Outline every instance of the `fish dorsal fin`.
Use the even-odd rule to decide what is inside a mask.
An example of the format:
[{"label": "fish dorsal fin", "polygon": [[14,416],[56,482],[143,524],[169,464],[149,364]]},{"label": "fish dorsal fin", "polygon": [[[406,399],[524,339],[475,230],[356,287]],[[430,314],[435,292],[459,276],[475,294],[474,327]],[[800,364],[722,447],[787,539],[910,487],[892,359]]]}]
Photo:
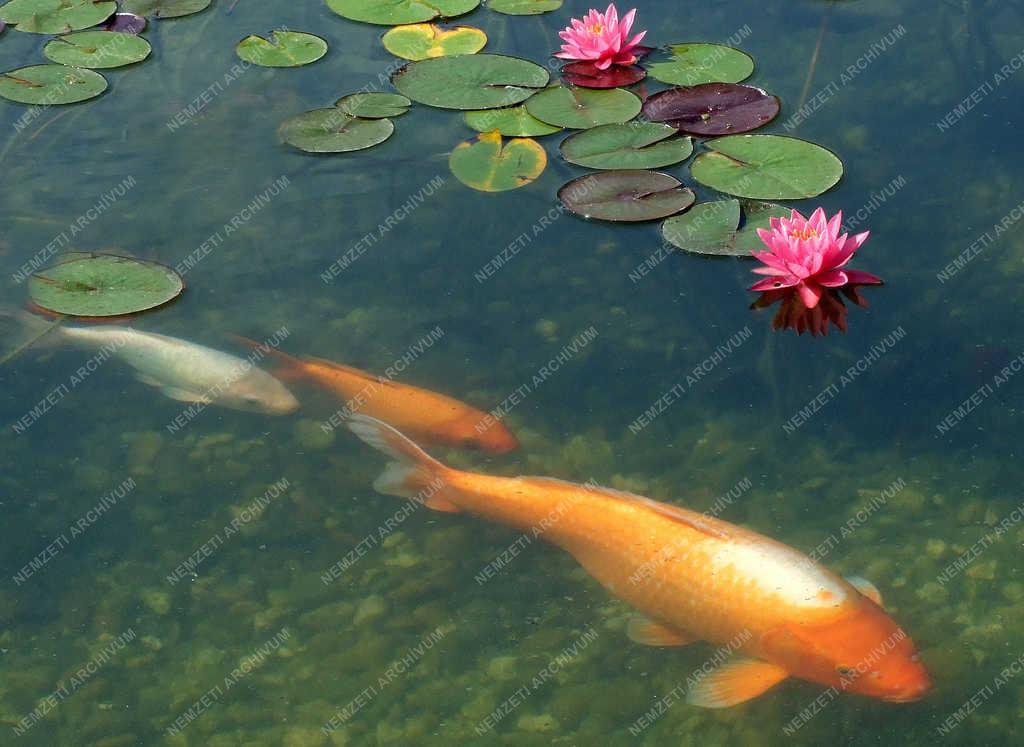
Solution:
[{"label": "fish dorsal fin", "polygon": [[395,386],[394,382],[390,380],[362,370],[357,368],[318,357],[310,356],[305,356],[302,360],[346,373],[365,381],[369,383],[374,383],[385,386]]},{"label": "fish dorsal fin", "polygon": [[525,479],[541,483],[545,482],[562,487],[569,487],[623,501],[640,505],[659,514],[707,535],[721,539],[727,539],[731,536],[722,522],[670,504],[663,503],[641,495],[606,487],[572,482],[550,477],[522,477]]},{"label": "fish dorsal fin", "polygon": [[687,692],[686,701],[692,705],[708,708],[724,708],[744,702],[760,695],[789,676],[786,670],[776,665],[764,661],[743,657],[737,657],[726,662],[706,675]]},{"label": "fish dorsal fin", "polygon": [[630,640],[643,645],[654,646],[683,646],[693,642],[698,639],[689,634],[653,620],[643,615],[637,614],[629,618],[626,631]]},{"label": "fish dorsal fin", "polygon": [[881,593],[873,583],[858,575],[846,577],[846,581],[852,585],[859,592],[880,607],[884,607],[883,599]]}]

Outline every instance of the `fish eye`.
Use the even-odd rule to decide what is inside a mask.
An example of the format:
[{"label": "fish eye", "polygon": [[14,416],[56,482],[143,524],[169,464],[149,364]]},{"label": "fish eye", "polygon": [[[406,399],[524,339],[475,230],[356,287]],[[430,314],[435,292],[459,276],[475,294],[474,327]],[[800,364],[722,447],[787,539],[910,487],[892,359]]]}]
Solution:
[{"label": "fish eye", "polygon": [[835,669],[836,673],[842,677],[847,678],[852,677],[856,675],[856,670],[852,668],[848,667],[841,666],[837,666]]}]

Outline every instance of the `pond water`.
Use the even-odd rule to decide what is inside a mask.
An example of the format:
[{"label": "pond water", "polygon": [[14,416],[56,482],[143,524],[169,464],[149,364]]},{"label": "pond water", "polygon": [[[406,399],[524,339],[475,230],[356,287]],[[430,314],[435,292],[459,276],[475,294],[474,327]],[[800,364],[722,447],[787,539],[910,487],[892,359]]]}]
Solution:
[{"label": "pond water", "polygon": [[[608,594],[565,553],[518,531],[457,514],[413,510],[371,488],[384,462],[343,428],[324,427],[340,403],[299,387],[300,410],[282,417],[213,407],[197,412],[141,383],[118,360],[63,346],[31,347],[0,368],[0,559],[0,743],[29,745],[630,745],[1005,744],[1014,742],[1024,697],[1023,509],[1018,449],[1024,339],[1014,310],[1023,269],[1020,121],[1023,4],[974,0],[687,4],[656,0],[637,3],[650,42],[733,41],[758,61],[752,82],[782,97],[783,113],[766,131],[805,137],[840,154],[847,171],[837,188],[794,207],[843,211],[872,233],[853,264],[886,280],[849,313],[849,333],[815,337],[771,329],[773,309],[752,310],[750,261],[662,252],[657,226],[586,222],[557,210],[557,187],[585,171],[558,161],[551,147],[547,171],[525,188],[496,195],[469,190],[451,175],[447,153],[472,134],[457,114],[415,105],[388,142],[361,153],[314,157],[277,142],[283,120],[361,89],[384,90],[395,60],[380,46],[381,28],[346,21],[317,2],[283,5],[222,1],[200,15],[150,24],[151,59],[107,74],[111,90],[93,102],[40,109],[0,102],[0,276],[7,307],[26,302],[25,264],[72,249],[114,251],[178,266],[189,287],[179,301],[135,321],[133,326],[246,355],[231,335],[271,341],[290,353],[331,359],[446,394],[503,415],[522,447],[503,455],[434,449],[449,464],[498,475],[537,474],[629,490],[745,525],[817,557],[834,572],[871,578],[922,654],[936,688],[916,703],[888,703],[792,679],[733,709],[702,710],[682,702],[687,679],[716,655],[709,644],[659,649],[631,643],[623,632],[631,609]],[[549,15],[511,18],[480,8],[460,21],[486,29],[491,50],[542,61],[558,46],[557,31],[588,7],[574,0]],[[233,48],[243,36],[283,26],[321,35],[331,50],[314,65],[293,69],[240,67]],[[0,37],[0,69],[41,62],[42,37],[7,29]],[[19,342],[5,327],[4,351]]]}]

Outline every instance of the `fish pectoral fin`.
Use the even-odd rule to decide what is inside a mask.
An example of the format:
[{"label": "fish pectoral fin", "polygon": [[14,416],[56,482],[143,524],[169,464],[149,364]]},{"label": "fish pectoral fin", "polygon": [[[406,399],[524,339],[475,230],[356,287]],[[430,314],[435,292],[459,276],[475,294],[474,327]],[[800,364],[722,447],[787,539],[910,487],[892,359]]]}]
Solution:
[{"label": "fish pectoral fin", "polygon": [[651,619],[643,615],[638,614],[631,617],[628,621],[626,631],[630,640],[643,645],[654,646],[684,646],[697,640],[694,636]]},{"label": "fish pectoral fin", "polygon": [[160,386],[160,390],[165,396],[178,401],[193,403],[211,404],[213,400],[200,394],[176,387],[163,385],[165,386]]},{"label": "fish pectoral fin", "polygon": [[743,657],[739,657],[728,661],[711,672],[698,682],[688,691],[686,699],[689,704],[707,708],[723,708],[742,703],[760,695],[789,676],[789,672],[781,667],[764,661]]},{"label": "fish pectoral fin", "polygon": [[885,607],[881,593],[873,583],[858,575],[846,577],[846,581],[859,591],[863,595],[872,601],[880,607]]}]

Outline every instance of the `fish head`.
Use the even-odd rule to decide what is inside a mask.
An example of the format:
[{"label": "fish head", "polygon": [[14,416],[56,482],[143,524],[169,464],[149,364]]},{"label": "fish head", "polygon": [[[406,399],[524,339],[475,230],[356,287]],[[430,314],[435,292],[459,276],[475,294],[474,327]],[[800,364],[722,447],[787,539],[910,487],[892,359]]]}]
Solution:
[{"label": "fish head", "polygon": [[218,404],[238,410],[275,415],[287,415],[297,410],[300,403],[290,391],[277,379],[260,369],[253,369],[225,386],[217,398]]},{"label": "fish head", "polygon": [[860,595],[852,597],[837,610],[838,614],[831,620],[791,623],[766,635],[763,641],[764,650],[774,660],[796,676],[836,688],[893,702],[909,702],[923,697],[932,687],[931,677],[922,663],[915,645],[906,632],[880,607],[872,601]]},{"label": "fish head", "polygon": [[445,429],[444,443],[451,447],[470,450],[478,450],[496,454],[504,453],[514,450],[520,445],[518,440],[508,428],[493,416],[474,411],[449,422]]}]

